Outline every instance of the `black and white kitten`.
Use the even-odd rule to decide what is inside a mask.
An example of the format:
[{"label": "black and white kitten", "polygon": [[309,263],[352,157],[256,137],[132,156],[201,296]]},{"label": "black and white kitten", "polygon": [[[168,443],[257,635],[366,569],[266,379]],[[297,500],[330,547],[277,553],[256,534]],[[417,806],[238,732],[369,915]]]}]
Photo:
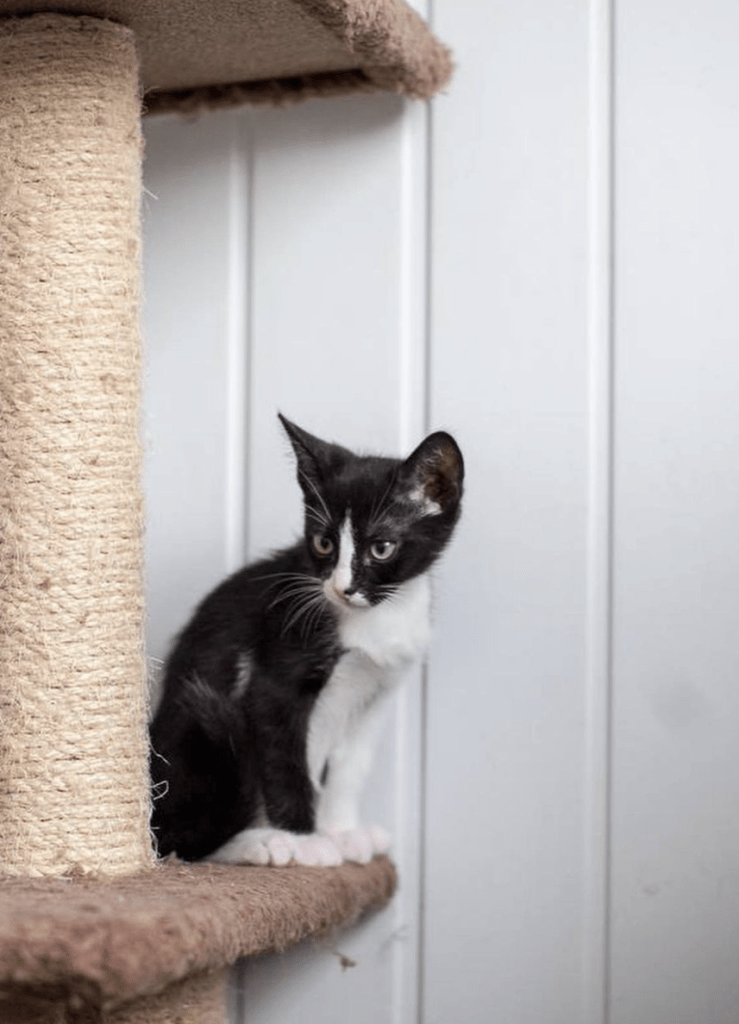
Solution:
[{"label": "black and white kitten", "polygon": [[388,848],[388,838],[380,827],[359,827],[358,802],[384,705],[403,672],[424,653],[429,637],[430,569],[449,540],[460,513],[464,471],[462,453],[449,433],[433,432],[406,460],[357,454],[318,439],[279,416],[293,446],[305,512],[304,536],[299,542],[233,574],[204,599],[178,639],[166,664],[162,698],[151,728],[154,805],[152,824],[161,856],[174,852],[184,860],[208,859],[228,863],[336,865],[345,860],[364,862]]}]

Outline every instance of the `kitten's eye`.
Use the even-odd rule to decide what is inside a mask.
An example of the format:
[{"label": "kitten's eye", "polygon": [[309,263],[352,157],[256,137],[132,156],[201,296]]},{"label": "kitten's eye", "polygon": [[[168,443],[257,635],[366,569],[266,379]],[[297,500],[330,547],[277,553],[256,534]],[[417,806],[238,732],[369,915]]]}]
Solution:
[{"label": "kitten's eye", "polygon": [[371,556],[378,561],[387,561],[394,555],[398,548],[398,543],[385,540],[381,540],[373,543],[370,548]]},{"label": "kitten's eye", "polygon": [[334,549],[334,543],[330,538],[322,534],[314,534],[312,540],[315,551],[322,556],[328,556]]}]

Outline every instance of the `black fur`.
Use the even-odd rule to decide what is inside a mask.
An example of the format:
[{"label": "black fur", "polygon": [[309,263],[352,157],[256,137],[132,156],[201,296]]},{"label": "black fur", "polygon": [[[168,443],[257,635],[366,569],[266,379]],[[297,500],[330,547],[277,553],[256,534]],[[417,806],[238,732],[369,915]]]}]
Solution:
[{"label": "black fur", "polygon": [[[152,824],[161,856],[174,852],[187,861],[205,857],[262,815],[274,826],[298,833],[314,831],[314,794],[306,763],[307,726],[313,705],[341,655],[335,610],[319,588],[335,568],[340,524],[350,508],[355,536],[362,539],[355,552],[354,587],[373,605],[390,597],[398,585],[428,570],[446,545],[459,515],[463,476],[463,459],[454,439],[444,433],[431,434],[407,460],[354,454],[340,446],[321,441],[280,416],[296,456],[305,509],[305,535],[298,543],[235,573],[204,599],[176,642],[165,668],[162,698],[151,728],[154,809]],[[380,562],[369,553],[373,543],[398,545],[391,558]],[[249,683],[241,690],[238,680],[246,656],[250,667]],[[331,551],[321,555],[314,538]],[[435,502],[432,515],[426,502]]]}]

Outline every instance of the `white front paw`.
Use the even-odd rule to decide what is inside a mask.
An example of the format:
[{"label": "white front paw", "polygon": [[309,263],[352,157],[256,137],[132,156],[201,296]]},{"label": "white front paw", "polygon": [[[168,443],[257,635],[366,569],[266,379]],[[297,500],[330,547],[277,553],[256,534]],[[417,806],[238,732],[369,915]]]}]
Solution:
[{"label": "white front paw", "polygon": [[238,833],[207,858],[217,863],[283,866],[293,863],[309,866],[336,866],[342,863],[342,856],[334,842],[328,837],[315,834],[296,834],[283,830],[271,828],[254,828]]},{"label": "white front paw", "polygon": [[289,833],[269,828],[243,829],[207,858],[218,863],[235,864],[271,865],[280,866],[287,864],[291,858],[291,848],[289,840]]},{"label": "white front paw", "polygon": [[316,834],[294,835],[295,843],[293,858],[296,863],[308,866],[337,866],[342,863],[342,855],[335,842],[329,837]]},{"label": "white front paw", "polygon": [[338,848],[343,860],[364,864],[369,863],[375,855],[387,853],[390,847],[390,838],[384,829],[379,826],[361,826],[350,830],[330,830],[326,833]]}]

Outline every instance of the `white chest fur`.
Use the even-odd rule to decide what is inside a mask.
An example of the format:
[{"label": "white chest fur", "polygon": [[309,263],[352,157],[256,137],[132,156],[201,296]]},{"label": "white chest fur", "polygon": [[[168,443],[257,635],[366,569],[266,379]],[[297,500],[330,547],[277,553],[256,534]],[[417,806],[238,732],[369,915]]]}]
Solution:
[{"label": "white chest fur", "polygon": [[350,608],[340,614],[339,635],[342,646],[350,652],[360,652],[374,662],[379,668],[401,669],[421,656],[427,647],[430,631],[430,586],[428,577],[424,574],[401,585],[392,597],[372,607],[362,608]]},{"label": "white chest fur", "polygon": [[[346,817],[349,812],[335,812],[337,795],[347,796],[349,790],[358,790],[366,774],[385,702],[382,698],[392,691],[406,669],[423,655],[428,644],[430,632],[430,584],[425,575],[401,585],[394,596],[373,607],[348,609],[340,614],[339,637],[345,651],[317,699],[309,721],[307,754],[310,777],[317,791],[325,793],[323,813],[319,802],[319,817]],[[329,785],[321,787],[321,779],[327,765]]]}]

